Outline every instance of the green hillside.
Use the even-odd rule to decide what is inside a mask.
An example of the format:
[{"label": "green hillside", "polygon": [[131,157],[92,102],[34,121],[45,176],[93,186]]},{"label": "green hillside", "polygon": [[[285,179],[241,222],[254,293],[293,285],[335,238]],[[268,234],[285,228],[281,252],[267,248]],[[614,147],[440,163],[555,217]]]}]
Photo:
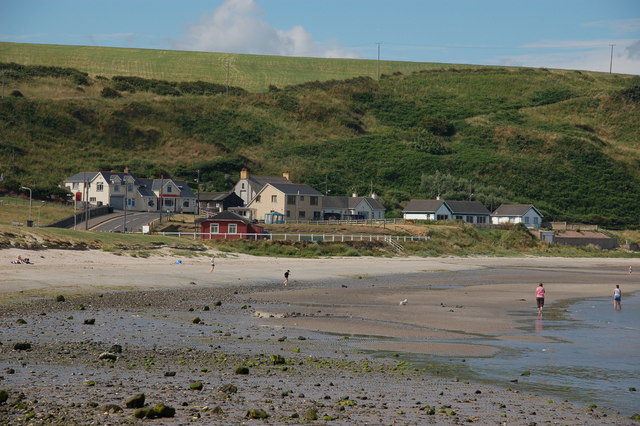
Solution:
[{"label": "green hillside", "polygon": [[[16,192],[22,184],[34,188],[34,195],[43,196],[52,192],[63,178],[82,170],[119,170],[128,165],[138,177],[172,176],[192,182],[200,169],[206,190],[229,190],[243,166],[258,174],[279,174],[289,169],[294,179],[335,195],[376,191],[390,210],[397,213],[407,199],[441,196],[451,199],[478,199],[491,208],[502,202],[533,202],[549,219],[578,221],[613,226],[638,226],[640,219],[640,143],[640,78],[624,75],[540,69],[381,63],[388,72],[378,81],[367,73],[354,77],[342,68],[344,60],[281,58],[236,55],[248,64],[242,78],[252,84],[232,84],[228,94],[224,81],[199,77],[195,67],[183,66],[197,56],[219,61],[222,55],[184,52],[169,52],[183,58],[174,75],[166,64],[167,78],[149,71],[134,79],[118,67],[132,57],[130,49],[111,49],[111,72],[102,48],[77,48],[74,69],[8,63],[55,65],[52,58],[38,59],[32,45],[0,44],[0,69],[6,69],[6,98],[0,102],[0,170],[5,176],[0,189]],[[307,81],[300,84],[277,71],[267,73],[263,67],[267,58],[280,66],[291,63],[307,69]],[[155,55],[145,66],[142,55],[135,69],[155,70],[162,62]],[[27,52],[22,60],[15,51],[8,56],[7,46],[22,47]],[[327,68],[313,73],[314,60]],[[351,78],[330,81],[331,73]],[[101,72],[90,71],[98,61]],[[414,65],[418,70],[395,67]],[[360,61],[365,68],[376,63]],[[273,86],[262,93],[265,84]]]}]

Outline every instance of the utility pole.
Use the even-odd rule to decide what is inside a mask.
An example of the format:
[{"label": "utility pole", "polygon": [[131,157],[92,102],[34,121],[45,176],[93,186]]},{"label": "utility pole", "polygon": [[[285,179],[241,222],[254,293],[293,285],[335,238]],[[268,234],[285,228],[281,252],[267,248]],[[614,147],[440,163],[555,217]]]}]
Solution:
[{"label": "utility pole", "polygon": [[382,43],[381,42],[377,42],[377,79],[379,82],[380,78],[380,47]]},{"label": "utility pole", "polygon": [[200,213],[200,169],[198,169],[197,172],[197,199],[196,214],[199,215]]},{"label": "utility pole", "polygon": [[161,184],[159,192],[159,202],[160,212],[159,219],[159,223],[162,224],[162,218],[163,204],[162,193],[164,182],[164,177],[162,174],[161,179]]},{"label": "utility pole", "polygon": [[610,75],[612,72],[612,66],[613,52],[615,44],[609,44],[609,45],[611,48],[610,65]]},{"label": "utility pole", "polygon": [[88,203],[88,197],[89,193],[88,188],[88,183],[87,179],[86,172],[84,172],[84,186],[83,191],[85,195],[84,200],[85,226],[85,230],[88,230],[88,219],[89,221],[88,212],[89,214],[88,208],[89,210]]}]

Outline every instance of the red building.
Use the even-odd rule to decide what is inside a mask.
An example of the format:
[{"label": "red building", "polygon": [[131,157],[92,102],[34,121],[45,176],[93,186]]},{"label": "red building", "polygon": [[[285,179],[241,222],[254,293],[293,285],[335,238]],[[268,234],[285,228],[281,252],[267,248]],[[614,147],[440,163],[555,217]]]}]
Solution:
[{"label": "red building", "polygon": [[202,239],[259,239],[263,238],[264,228],[253,224],[248,220],[234,213],[228,211],[224,211],[206,219],[199,219],[196,221],[200,226],[200,232],[202,235]]}]

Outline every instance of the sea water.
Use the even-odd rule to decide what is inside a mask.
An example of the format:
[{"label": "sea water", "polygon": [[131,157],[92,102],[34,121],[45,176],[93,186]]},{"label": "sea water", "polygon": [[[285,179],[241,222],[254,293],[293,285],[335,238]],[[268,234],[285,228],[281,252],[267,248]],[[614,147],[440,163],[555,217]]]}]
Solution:
[{"label": "sea water", "polygon": [[581,401],[588,405],[594,404],[601,408],[608,408],[626,415],[640,413],[640,293],[632,296],[623,295],[621,311],[614,311],[611,298],[596,298],[575,302],[555,312],[552,307],[542,318],[527,313],[526,318],[519,321],[526,332],[544,338],[545,342],[519,341],[483,341],[482,343],[500,347],[502,352],[491,358],[471,358],[465,360],[474,374],[491,381],[502,382],[511,387],[573,401]]}]

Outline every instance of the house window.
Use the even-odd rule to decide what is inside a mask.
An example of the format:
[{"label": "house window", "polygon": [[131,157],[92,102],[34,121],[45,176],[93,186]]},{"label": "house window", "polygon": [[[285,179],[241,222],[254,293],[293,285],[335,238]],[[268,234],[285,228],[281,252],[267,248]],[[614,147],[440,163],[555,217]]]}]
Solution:
[{"label": "house window", "polygon": [[104,190],[104,183],[102,182],[98,182],[96,185],[96,191],[101,192]]},{"label": "house window", "polygon": [[259,195],[257,196],[256,197],[256,202],[260,202],[261,200],[261,196]]},{"label": "house window", "polygon": [[271,198],[271,202],[273,203],[277,203],[277,195],[272,195]]},{"label": "house window", "polygon": [[437,220],[446,220],[448,219],[448,215],[437,215]]},{"label": "house window", "polygon": [[245,189],[245,185],[243,182],[241,185],[241,189]]},{"label": "house window", "polygon": [[482,224],[486,223],[486,219],[488,218],[484,217],[477,217],[477,223],[484,223]]},{"label": "house window", "polygon": [[167,193],[172,193],[172,187],[171,185],[167,185]]},{"label": "house window", "polygon": [[455,216],[455,219],[458,220],[463,220],[463,216]]},{"label": "house window", "polygon": [[316,196],[311,196],[310,199],[310,205],[315,206],[319,205],[318,204],[318,197]]},{"label": "house window", "polygon": [[473,217],[474,216],[467,216],[466,218],[466,222],[468,223],[472,223],[474,222]]},{"label": "house window", "polygon": [[79,187],[79,183],[77,182],[73,182],[72,184],[72,188],[74,189],[78,189]]},{"label": "house window", "polygon": [[321,216],[321,212],[319,211],[314,211],[313,214],[313,219],[316,220],[320,220]]},{"label": "house window", "polygon": [[538,217],[535,217],[534,215],[533,222],[534,224],[538,224]]},{"label": "house window", "polygon": [[287,195],[287,204],[294,205],[296,204],[296,196],[294,195]]},{"label": "house window", "polygon": [[127,205],[131,207],[134,207],[135,205],[135,199],[133,198],[127,198]]},{"label": "house window", "polygon": [[189,200],[185,200],[183,203],[183,207],[189,207],[190,205]]},{"label": "house window", "polygon": [[291,217],[290,210],[287,210],[286,212],[286,216],[287,218]]},{"label": "house window", "polygon": [[163,203],[165,207],[173,207],[174,203],[174,200],[169,198],[170,199],[165,198],[164,200],[163,198]]},{"label": "house window", "polygon": [[96,197],[90,197],[89,201],[92,202],[96,202]]},{"label": "house window", "polygon": [[133,184],[127,184],[127,190],[129,191],[133,191]]},{"label": "house window", "polygon": [[231,234],[236,234],[237,232],[237,224],[233,223],[230,223],[228,227],[228,233]]},{"label": "house window", "polygon": [[300,201],[304,201],[304,196],[300,196]]},{"label": "house window", "polygon": [[529,224],[530,220],[531,219],[527,216],[524,217],[524,222],[525,224]]},{"label": "house window", "polygon": [[114,192],[119,192],[120,190],[120,184],[114,184]]},{"label": "house window", "polygon": [[212,223],[210,226],[210,233],[213,234],[218,234],[219,232],[219,224],[217,223]]},{"label": "house window", "polygon": [[306,214],[306,212],[302,210],[298,212],[299,218],[305,218]]}]

